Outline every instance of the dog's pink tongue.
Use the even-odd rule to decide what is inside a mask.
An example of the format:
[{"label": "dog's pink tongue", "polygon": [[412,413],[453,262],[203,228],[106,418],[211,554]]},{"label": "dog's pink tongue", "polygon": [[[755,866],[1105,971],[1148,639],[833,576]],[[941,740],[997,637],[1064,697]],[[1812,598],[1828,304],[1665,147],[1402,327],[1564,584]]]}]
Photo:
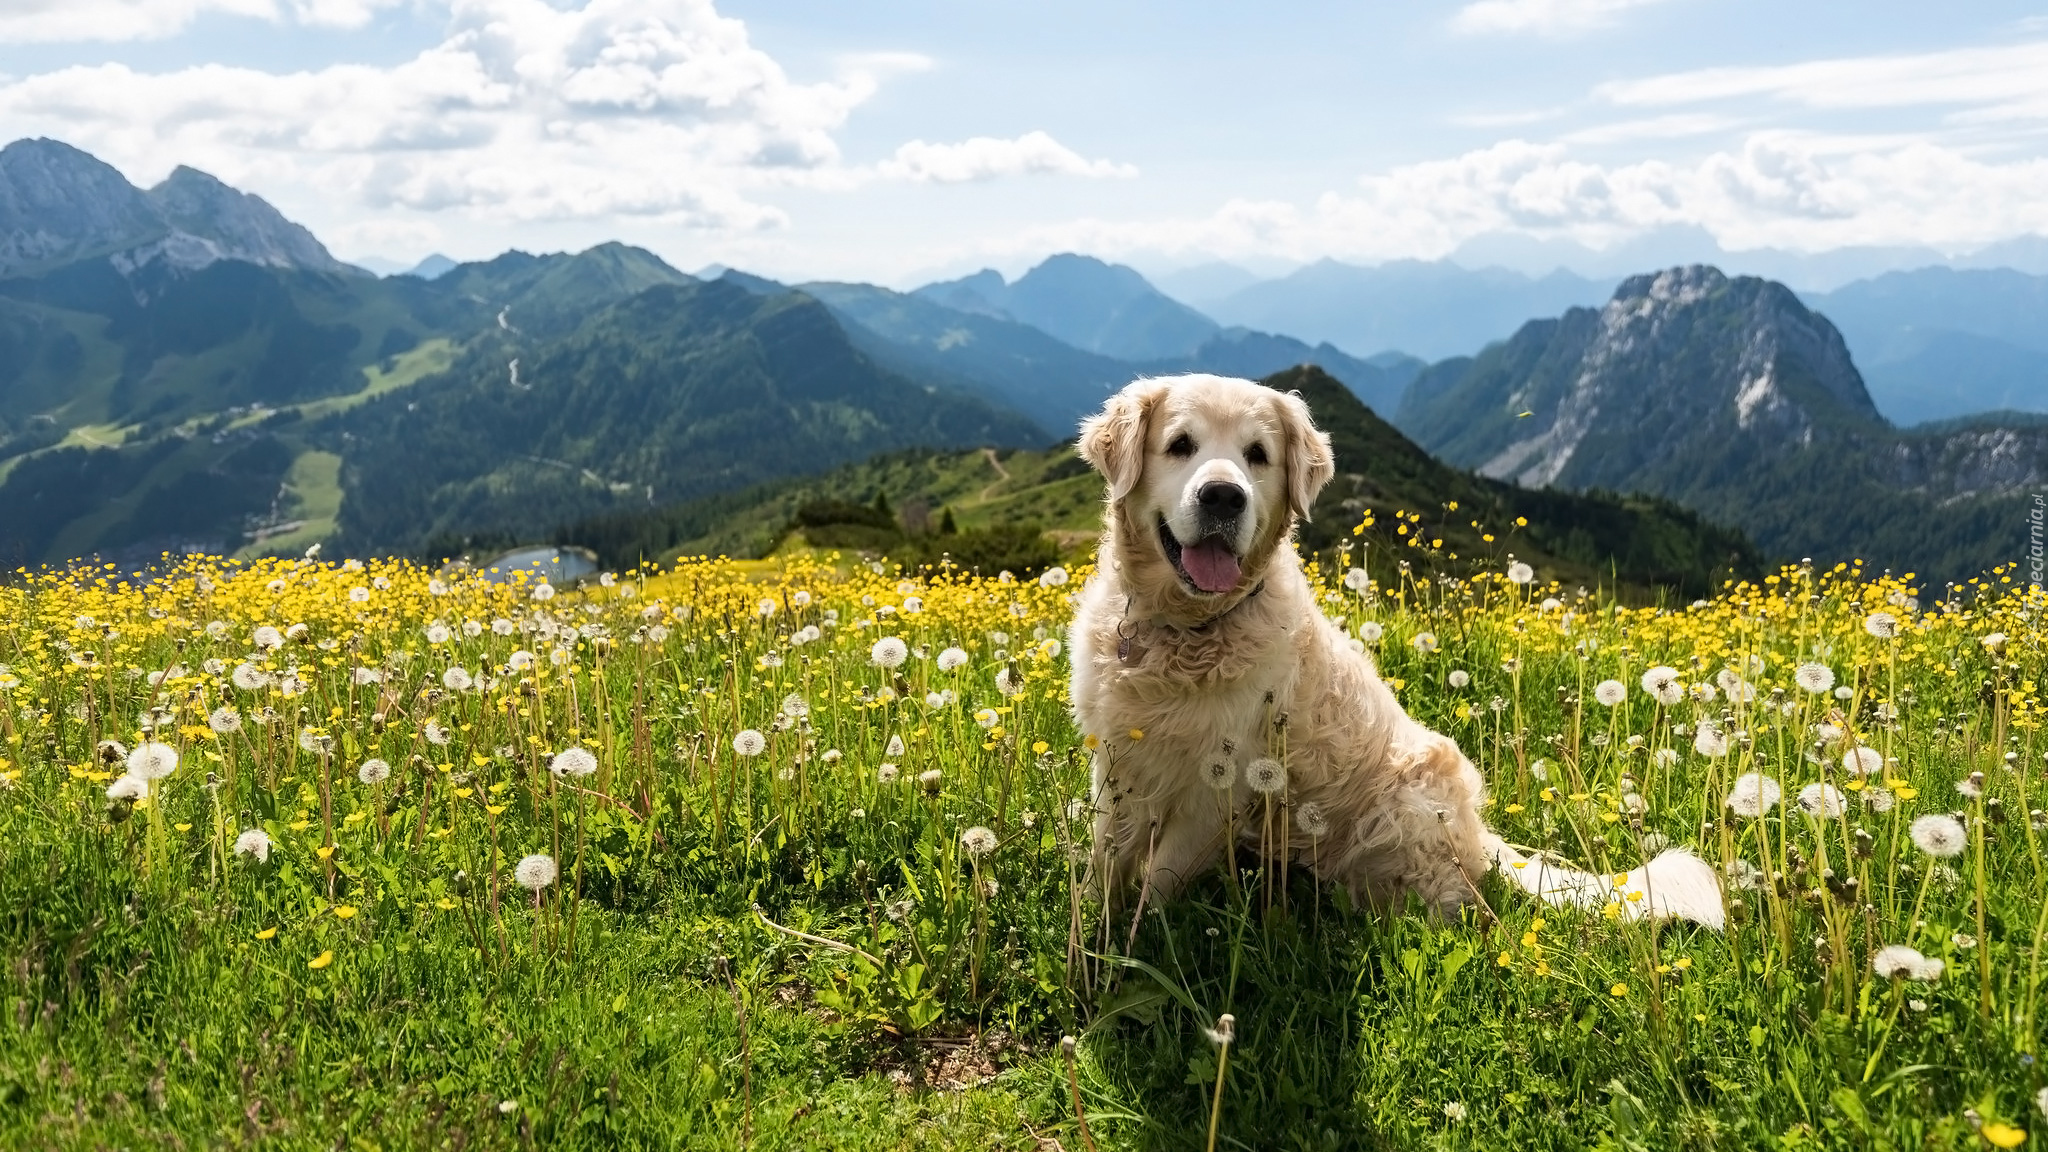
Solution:
[{"label": "dog's pink tongue", "polygon": [[1184,547],[1181,556],[1182,566],[1199,589],[1210,593],[1230,592],[1237,584],[1241,574],[1238,560],[1220,540],[1211,537],[1197,544]]}]

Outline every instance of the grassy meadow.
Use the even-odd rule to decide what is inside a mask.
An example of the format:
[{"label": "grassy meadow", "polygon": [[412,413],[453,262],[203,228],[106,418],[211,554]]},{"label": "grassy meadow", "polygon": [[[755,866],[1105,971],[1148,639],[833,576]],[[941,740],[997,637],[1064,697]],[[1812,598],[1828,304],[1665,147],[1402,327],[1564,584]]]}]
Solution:
[{"label": "grassy meadow", "polygon": [[[2046,601],[2002,572],[1954,590],[1858,571],[1793,568],[1694,603],[1641,607],[1507,566],[1467,579],[1322,566],[1327,611],[1369,648],[1411,712],[1458,739],[1491,782],[1489,818],[1510,840],[1619,872],[1666,843],[1690,846],[1724,870],[1733,921],[1726,934],[1637,922],[1624,906],[1548,909],[1497,881],[1461,923],[1361,910],[1299,873],[1262,875],[1250,854],[1135,922],[1103,923],[1085,883],[1088,760],[1144,736],[1073,729],[1061,641],[1082,568],[1020,579],[920,573],[829,555],[768,564],[699,561],[561,588],[384,562],[171,560],[147,576],[100,566],[20,576],[0,597],[0,1146],[16,1148],[1446,1148],[2015,1148],[2044,1139],[2043,954],[2048,925],[2041,642]],[[1398,555],[1413,519],[1367,517],[1357,541]],[[1282,792],[1246,818],[1301,823]]]}]

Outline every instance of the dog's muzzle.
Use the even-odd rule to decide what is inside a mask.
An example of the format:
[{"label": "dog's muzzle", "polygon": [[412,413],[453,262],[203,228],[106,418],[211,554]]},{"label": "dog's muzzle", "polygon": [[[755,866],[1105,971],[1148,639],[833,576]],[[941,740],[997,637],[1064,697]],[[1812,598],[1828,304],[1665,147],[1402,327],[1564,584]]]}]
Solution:
[{"label": "dog's muzzle", "polygon": [[1158,528],[1162,549],[1184,584],[1196,592],[1214,595],[1234,591],[1242,577],[1242,566],[1233,542],[1238,538],[1244,513],[1249,503],[1248,493],[1239,485],[1224,481],[1209,481],[1197,491],[1196,517],[1199,533],[1194,543],[1182,543],[1162,516]]}]

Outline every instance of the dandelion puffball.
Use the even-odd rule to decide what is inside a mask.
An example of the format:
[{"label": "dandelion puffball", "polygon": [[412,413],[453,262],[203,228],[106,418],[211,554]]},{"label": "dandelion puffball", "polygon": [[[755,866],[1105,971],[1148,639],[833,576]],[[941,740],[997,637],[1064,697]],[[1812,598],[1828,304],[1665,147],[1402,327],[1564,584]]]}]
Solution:
[{"label": "dandelion puffball", "polygon": [[272,844],[267,832],[259,828],[254,828],[242,832],[235,841],[233,848],[234,855],[251,855],[260,863],[267,863]]},{"label": "dandelion puffball", "polygon": [[1831,669],[1823,664],[1813,663],[1799,665],[1793,677],[1798,686],[1807,692],[1816,694],[1825,693],[1834,686],[1835,676]]},{"label": "dandelion puffball", "polygon": [[746,729],[735,735],[733,742],[734,751],[739,755],[745,757],[759,756],[766,748],[766,738],[760,731],[753,729]]},{"label": "dandelion puffball", "polygon": [[1677,705],[1684,697],[1685,693],[1676,669],[1666,666],[1657,666],[1648,670],[1642,675],[1640,683],[1645,692],[1667,707]]},{"label": "dandelion puffball", "polygon": [[1846,751],[1841,761],[1843,769],[1852,776],[1869,776],[1878,772],[1883,766],[1883,756],[1878,750],[1865,746],[1858,746]]},{"label": "dandelion puffball", "polygon": [[1516,561],[1510,565],[1507,571],[1508,580],[1518,585],[1526,585],[1532,582],[1535,576],[1533,568],[1525,562]]},{"label": "dandelion puffball", "polygon": [[392,769],[388,761],[380,758],[373,758],[363,762],[358,769],[358,777],[361,783],[368,785],[377,785],[389,779]]},{"label": "dandelion puffball", "polygon": [[521,886],[536,892],[554,883],[559,875],[556,861],[550,855],[537,853],[523,857],[515,866],[513,874],[515,881]]},{"label": "dandelion puffball", "polygon": [[1694,742],[1695,751],[1705,757],[1716,758],[1728,755],[1729,745],[1726,736],[1710,724],[1703,723],[1698,726]]},{"label": "dandelion puffball", "polygon": [[1823,818],[1834,818],[1846,811],[1846,801],[1843,793],[1830,784],[1823,782],[1809,783],[1801,789],[1797,802],[1801,809],[1811,815]]},{"label": "dandelion puffball", "polygon": [[595,773],[598,767],[598,761],[594,754],[577,745],[555,755],[550,762],[550,771],[559,777],[584,777]]},{"label": "dandelion puffball", "polygon": [[1737,778],[1724,803],[1737,816],[1754,818],[1759,817],[1776,806],[1782,795],[1782,788],[1775,779],[1752,772]]},{"label": "dandelion puffball", "polygon": [[1594,688],[1594,698],[1600,704],[1611,708],[1620,705],[1626,698],[1626,687],[1618,680],[1609,679],[1601,682]]},{"label": "dandelion puffball", "polygon": [[1434,633],[1425,631],[1417,634],[1411,642],[1418,653],[1427,654],[1435,652],[1438,648],[1439,642]]},{"label": "dandelion puffball", "polygon": [[139,745],[130,752],[126,761],[127,773],[144,780],[160,779],[171,775],[179,764],[179,754],[173,746],[155,742],[147,742]]},{"label": "dandelion puffball", "polygon": [[134,802],[146,797],[148,793],[148,780],[132,775],[122,775],[113,781],[106,790],[106,794],[110,800]]},{"label": "dandelion puffball", "polygon": [[884,669],[894,669],[900,667],[908,657],[908,648],[904,641],[896,637],[883,637],[875,642],[871,650],[870,657],[873,664]]},{"label": "dandelion puffball", "polygon": [[1281,792],[1287,785],[1287,773],[1280,761],[1269,758],[1259,758],[1248,763],[1245,770],[1247,784],[1256,794],[1271,795]]},{"label": "dandelion puffball", "polygon": [[972,826],[962,833],[961,840],[962,848],[972,857],[978,858],[988,855],[997,847],[997,837],[991,829],[983,826]]},{"label": "dandelion puffball", "polygon": [[1966,846],[1967,838],[1962,824],[1952,816],[1945,814],[1928,814],[1916,818],[1909,827],[1909,835],[1915,845],[1928,855],[1938,858],[1951,858],[1961,854]]},{"label": "dandelion puffball", "polygon": [[1945,966],[1942,960],[1928,958],[1915,949],[1904,945],[1887,945],[1872,955],[1872,969],[1880,978],[1931,981],[1940,978]]}]

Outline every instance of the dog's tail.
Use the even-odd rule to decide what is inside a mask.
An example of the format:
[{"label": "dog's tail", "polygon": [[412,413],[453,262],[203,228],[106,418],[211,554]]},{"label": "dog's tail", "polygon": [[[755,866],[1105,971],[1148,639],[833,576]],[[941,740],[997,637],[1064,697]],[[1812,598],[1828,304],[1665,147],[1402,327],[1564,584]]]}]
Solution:
[{"label": "dog's tail", "polygon": [[1488,829],[1484,844],[1497,872],[1522,889],[1557,907],[1603,908],[1616,903],[1626,919],[1673,917],[1688,920],[1718,931],[1724,929],[1726,917],[1721,888],[1711,866],[1690,851],[1678,848],[1668,849],[1643,866],[1624,873],[1606,875],[1591,873],[1546,860],[1541,853],[1528,858]]}]

